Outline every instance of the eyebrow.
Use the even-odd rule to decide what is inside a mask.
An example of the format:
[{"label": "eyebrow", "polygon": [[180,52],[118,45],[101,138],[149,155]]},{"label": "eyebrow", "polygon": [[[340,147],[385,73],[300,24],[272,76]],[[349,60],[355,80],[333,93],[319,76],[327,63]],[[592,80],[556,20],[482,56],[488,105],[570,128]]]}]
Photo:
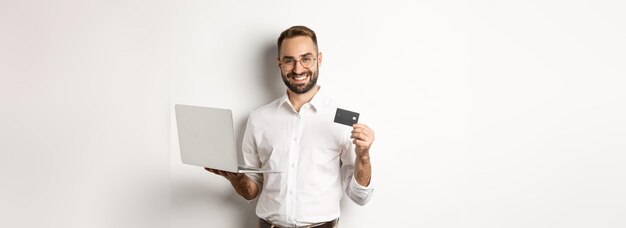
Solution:
[{"label": "eyebrow", "polygon": [[[314,54],[309,52],[301,55],[300,56],[300,57],[304,57],[309,55],[313,55]],[[293,59],[295,57],[293,56],[283,56],[283,58],[289,58]]]}]

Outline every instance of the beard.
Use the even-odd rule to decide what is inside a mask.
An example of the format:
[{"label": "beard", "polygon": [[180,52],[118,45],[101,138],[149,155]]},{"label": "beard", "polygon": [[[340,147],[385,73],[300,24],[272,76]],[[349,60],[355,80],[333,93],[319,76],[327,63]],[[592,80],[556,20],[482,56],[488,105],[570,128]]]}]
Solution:
[{"label": "beard", "polygon": [[[300,74],[297,74],[293,72],[290,72],[285,75],[281,73],[283,81],[290,91],[291,91],[297,94],[303,94],[309,91],[316,85],[318,77],[318,71],[313,72],[307,69],[305,71]],[[297,83],[289,80],[294,80],[294,78],[299,77],[301,76],[305,76],[309,77],[309,78],[308,82],[302,83]]]}]

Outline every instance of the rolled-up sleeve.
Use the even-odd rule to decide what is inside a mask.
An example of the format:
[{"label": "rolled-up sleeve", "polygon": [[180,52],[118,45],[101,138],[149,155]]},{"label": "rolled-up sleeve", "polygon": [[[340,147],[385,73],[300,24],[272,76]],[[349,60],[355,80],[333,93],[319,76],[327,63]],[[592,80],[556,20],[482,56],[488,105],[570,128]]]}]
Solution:
[{"label": "rolled-up sleeve", "polygon": [[371,174],[370,184],[366,187],[358,184],[354,176],[354,164],[356,156],[353,145],[351,142],[343,147],[341,154],[341,170],[343,185],[345,192],[352,201],[361,206],[367,204],[371,198],[373,194],[374,188],[374,178]]}]

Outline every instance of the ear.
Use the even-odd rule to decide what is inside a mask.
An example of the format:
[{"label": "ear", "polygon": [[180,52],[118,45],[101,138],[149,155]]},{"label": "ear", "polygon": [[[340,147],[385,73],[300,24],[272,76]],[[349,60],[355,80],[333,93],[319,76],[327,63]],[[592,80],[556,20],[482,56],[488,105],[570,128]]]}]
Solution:
[{"label": "ear", "polygon": [[319,52],[318,55],[317,59],[318,63],[318,67],[322,65],[322,59],[323,57],[321,52]]},{"label": "ear", "polygon": [[280,57],[276,57],[278,58],[275,60],[277,60],[277,64],[280,70],[282,63],[281,65]]}]

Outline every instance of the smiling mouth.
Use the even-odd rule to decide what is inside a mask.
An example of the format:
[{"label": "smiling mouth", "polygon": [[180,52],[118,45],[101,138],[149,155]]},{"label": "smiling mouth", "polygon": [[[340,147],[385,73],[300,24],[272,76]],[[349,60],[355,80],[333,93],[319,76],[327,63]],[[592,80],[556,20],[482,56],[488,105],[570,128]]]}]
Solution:
[{"label": "smiling mouth", "polygon": [[307,74],[303,75],[295,76],[291,76],[289,77],[293,80],[291,81],[298,82],[303,82],[310,76]]}]

